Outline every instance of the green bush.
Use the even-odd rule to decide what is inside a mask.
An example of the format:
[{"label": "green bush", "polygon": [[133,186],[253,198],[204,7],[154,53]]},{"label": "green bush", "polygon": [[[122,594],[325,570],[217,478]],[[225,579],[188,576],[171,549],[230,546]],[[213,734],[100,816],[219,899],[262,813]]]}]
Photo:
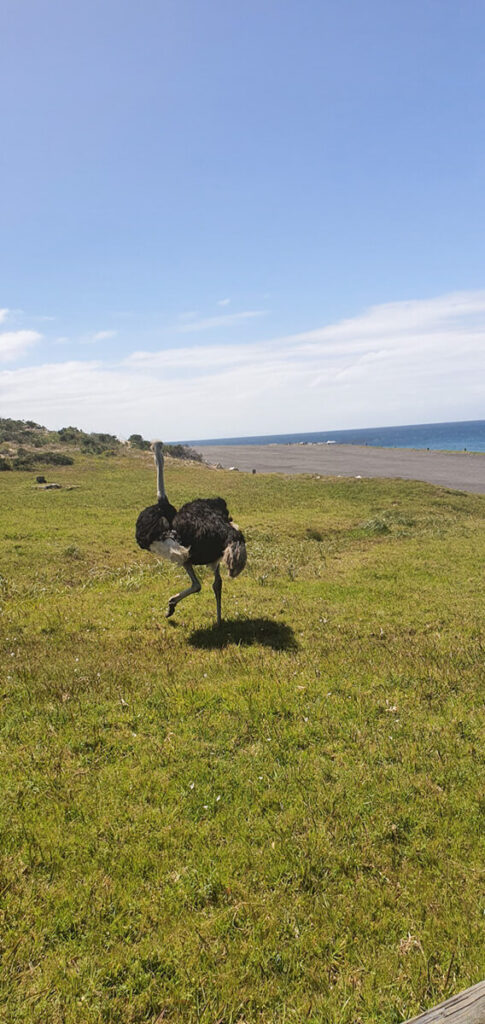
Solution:
[{"label": "green bush", "polygon": [[45,431],[44,427],[32,421],[25,422],[20,420],[16,420],[8,418],[0,418],[0,442],[5,441],[11,441],[18,442],[27,441],[31,439],[33,432]]},{"label": "green bush", "polygon": [[120,443],[116,436],[107,433],[93,432],[89,433],[72,426],[68,426],[60,429],[57,433],[58,440],[62,443],[80,446],[81,450],[90,454],[100,454],[108,448],[119,447]]},{"label": "green bush", "polygon": [[52,452],[35,453],[32,456],[33,461],[37,463],[45,463],[55,465],[71,465],[75,462],[73,458],[62,453],[50,451]]},{"label": "green bush", "polygon": [[199,462],[203,461],[201,455],[193,449],[184,445],[178,444],[173,445],[171,444],[164,444],[163,449],[164,453],[174,458]]},{"label": "green bush", "polygon": [[132,434],[128,439],[130,446],[142,450],[149,450],[151,445],[150,446],[150,441],[143,439],[142,434]]},{"label": "green bush", "polygon": [[30,471],[34,470],[39,463],[43,464],[58,465],[72,465],[74,462],[73,458],[62,453],[54,452],[31,453],[20,447],[17,456],[12,459],[12,468],[19,470]]}]

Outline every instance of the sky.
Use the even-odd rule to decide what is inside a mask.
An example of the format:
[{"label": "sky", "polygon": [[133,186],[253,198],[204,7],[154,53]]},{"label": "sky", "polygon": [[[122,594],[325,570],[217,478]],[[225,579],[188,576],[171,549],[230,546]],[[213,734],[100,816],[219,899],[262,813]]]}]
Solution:
[{"label": "sky", "polygon": [[37,420],[51,428],[66,426],[173,440],[485,418],[485,103],[485,8],[481,0],[406,0],[245,0],[82,0],[3,0],[0,11],[0,416]]}]

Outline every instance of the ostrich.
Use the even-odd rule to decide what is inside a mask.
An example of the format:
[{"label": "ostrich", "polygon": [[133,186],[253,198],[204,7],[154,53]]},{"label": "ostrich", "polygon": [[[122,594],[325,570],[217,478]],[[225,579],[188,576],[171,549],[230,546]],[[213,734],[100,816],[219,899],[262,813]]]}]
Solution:
[{"label": "ostrich", "polygon": [[217,626],[221,626],[221,604],[222,582],[219,567],[220,561],[227,567],[230,577],[235,578],[246,566],[246,550],[244,536],[230,517],[225,500],[221,498],[196,499],[184,505],[178,510],[169,502],[165,491],[163,469],[163,444],[158,442],[153,445],[155,462],[157,469],[157,504],[145,508],[138,517],[136,525],[136,541],[140,547],[183,567],[190,578],[191,586],[169,598],[166,618],[172,616],[178,603],[186,597],[201,590],[201,584],[194,571],[193,565],[209,565],[214,571],[213,588],[216,600]]}]

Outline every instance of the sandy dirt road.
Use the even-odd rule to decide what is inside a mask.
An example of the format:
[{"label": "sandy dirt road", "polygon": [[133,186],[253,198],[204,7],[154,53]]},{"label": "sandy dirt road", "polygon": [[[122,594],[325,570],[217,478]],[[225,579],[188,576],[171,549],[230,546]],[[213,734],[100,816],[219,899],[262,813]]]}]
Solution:
[{"label": "sandy dirt road", "polygon": [[485,454],[457,453],[401,449],[376,448],[368,446],[315,444],[311,445],[287,444],[276,445],[194,446],[208,464],[219,464],[224,468],[236,467],[240,470],[249,472],[295,474],[300,473],[319,474],[323,476],[350,476],[399,478],[419,480],[463,491],[485,494]]}]

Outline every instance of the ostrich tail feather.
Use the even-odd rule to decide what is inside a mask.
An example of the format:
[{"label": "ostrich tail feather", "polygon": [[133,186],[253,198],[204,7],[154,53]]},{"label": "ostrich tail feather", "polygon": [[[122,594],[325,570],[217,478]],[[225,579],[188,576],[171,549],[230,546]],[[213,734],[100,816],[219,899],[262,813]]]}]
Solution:
[{"label": "ostrich tail feather", "polygon": [[244,539],[237,539],[230,540],[224,551],[221,564],[225,565],[231,578],[235,578],[242,572],[246,565],[247,558],[246,547]]}]

